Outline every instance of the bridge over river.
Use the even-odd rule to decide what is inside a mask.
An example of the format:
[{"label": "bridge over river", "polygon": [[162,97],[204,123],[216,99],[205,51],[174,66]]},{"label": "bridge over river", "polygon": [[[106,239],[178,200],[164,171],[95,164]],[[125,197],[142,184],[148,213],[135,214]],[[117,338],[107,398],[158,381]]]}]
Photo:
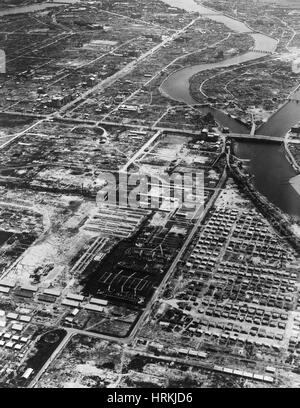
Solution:
[{"label": "bridge over river", "polygon": [[248,134],[229,133],[228,136],[230,138],[237,139],[235,140],[255,141],[269,142],[276,143],[283,143],[284,141],[284,137],[271,136],[255,134],[254,135]]}]

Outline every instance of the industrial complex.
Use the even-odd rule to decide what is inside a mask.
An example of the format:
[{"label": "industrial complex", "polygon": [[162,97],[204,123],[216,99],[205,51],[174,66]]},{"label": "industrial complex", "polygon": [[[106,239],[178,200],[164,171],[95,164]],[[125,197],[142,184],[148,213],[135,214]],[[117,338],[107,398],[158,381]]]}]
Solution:
[{"label": "industrial complex", "polygon": [[190,0],[68,0],[64,1],[6,0],[0,6],[0,47],[5,53],[5,72],[0,73],[0,388],[267,388],[300,387],[300,98],[299,93],[300,9],[290,3],[284,7],[262,0]]}]

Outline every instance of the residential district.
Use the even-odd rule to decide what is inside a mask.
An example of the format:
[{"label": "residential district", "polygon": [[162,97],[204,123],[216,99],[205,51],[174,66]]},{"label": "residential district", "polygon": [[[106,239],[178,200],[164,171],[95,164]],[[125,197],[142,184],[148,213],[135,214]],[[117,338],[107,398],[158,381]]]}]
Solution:
[{"label": "residential district", "polygon": [[[300,8],[296,1],[232,0],[52,0],[3,0],[0,6],[0,47],[2,51],[0,82],[0,387],[5,388],[91,388],[95,387],[228,388],[300,387],[300,381],[300,43]],[[138,206],[130,205],[120,179],[124,174],[128,178],[147,177],[147,190],[136,195]],[[174,183],[178,175],[201,175],[200,183],[191,176],[187,185]],[[172,178],[171,194],[160,194],[166,177]],[[107,174],[117,180],[115,186],[108,188]],[[188,199],[179,201],[176,189]],[[128,194],[135,195],[133,185]]]}]

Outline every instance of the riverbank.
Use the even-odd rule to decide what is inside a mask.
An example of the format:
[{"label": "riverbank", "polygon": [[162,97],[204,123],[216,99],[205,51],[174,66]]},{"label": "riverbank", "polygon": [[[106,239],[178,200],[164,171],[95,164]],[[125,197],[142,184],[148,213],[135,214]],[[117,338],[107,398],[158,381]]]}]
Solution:
[{"label": "riverbank", "polygon": [[[250,197],[255,206],[270,223],[274,229],[286,239],[293,247],[300,256],[300,228],[299,224],[295,224],[291,218],[286,215],[275,206],[270,203],[268,199],[258,192],[249,175],[242,166],[240,168],[234,161],[231,155],[231,165],[229,170],[230,174],[241,189],[245,192],[248,197]],[[299,189],[299,195],[300,193],[300,177],[297,181]]]},{"label": "riverbank", "polygon": [[284,145],[287,159],[291,164],[294,169],[297,173],[300,173],[300,165],[296,160],[289,147],[288,137],[288,133],[285,138],[285,140]]},{"label": "riverbank", "polygon": [[54,1],[50,3],[46,2],[39,3],[35,3],[31,5],[24,6],[8,7],[0,10],[0,17],[8,16],[9,15],[20,14],[31,13],[39,11],[43,11],[47,9],[58,7],[60,7],[73,4],[80,2],[80,0],[54,0]]},{"label": "riverbank", "polygon": [[293,178],[289,181],[290,183],[296,191],[300,197],[300,174],[298,175],[297,176]]},{"label": "riverbank", "polygon": [[[241,159],[247,161],[247,170],[253,177],[253,182],[258,192],[264,196],[285,213],[300,221],[300,197],[289,182],[297,173],[287,159],[284,149],[278,147],[278,145],[266,144],[262,142],[236,142],[235,155]],[[174,72],[163,82],[160,89],[165,96],[177,101],[184,102],[189,105],[198,105],[198,101],[193,98],[189,90],[189,81],[191,77],[201,71],[216,68],[214,64],[203,64],[184,68]],[[300,119],[300,105],[293,102],[287,102],[280,110],[275,112],[271,119],[264,123],[260,129],[263,134],[281,137],[287,133]],[[234,119],[220,110],[209,107],[204,110],[213,114],[216,121],[223,127],[227,127],[234,133],[249,134],[249,128],[243,126]],[[182,8],[189,12],[196,11],[208,18],[215,20],[215,13],[209,13],[205,7],[196,4],[195,0],[163,0],[171,6]],[[252,52],[236,57],[235,64],[237,66],[249,61],[261,58],[265,54]],[[234,27],[237,31],[237,21],[218,13],[218,22],[222,21],[228,29]],[[270,47],[270,52],[274,51],[273,46],[275,40],[268,36],[260,34],[261,43]],[[238,30],[249,30],[241,21]]]},{"label": "riverbank", "polygon": [[[214,67],[212,71],[196,73],[190,80],[190,92],[193,98],[199,102],[204,102],[207,100],[213,100],[217,108],[225,109],[228,113],[241,118],[249,124],[254,119],[257,127],[256,134],[267,134],[262,130],[266,127],[265,123],[273,120],[273,116],[277,116],[281,110],[285,111],[290,109],[289,100],[290,94],[295,88],[295,84],[300,81],[300,75],[289,75],[291,68],[288,62],[266,57],[263,59],[248,62],[227,68],[220,68]],[[263,121],[255,116],[255,110],[260,111],[266,119]],[[291,102],[291,110],[293,106]]]}]

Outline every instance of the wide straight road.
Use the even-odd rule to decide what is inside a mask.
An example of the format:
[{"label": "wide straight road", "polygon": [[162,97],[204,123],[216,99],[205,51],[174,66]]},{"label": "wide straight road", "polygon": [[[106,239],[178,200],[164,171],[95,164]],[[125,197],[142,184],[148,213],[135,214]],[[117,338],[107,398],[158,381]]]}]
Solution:
[{"label": "wide straight road", "polygon": [[37,126],[43,122],[44,122],[45,119],[43,119],[39,121],[30,126],[24,130],[18,133],[2,145],[0,143],[0,150],[3,149],[9,145],[14,142],[21,137],[26,133]]},{"label": "wide straight road", "polygon": [[28,388],[34,388],[40,378],[50,365],[58,356],[73,336],[78,334],[85,335],[103,340],[128,344],[133,340],[141,326],[145,321],[150,312],[152,307],[162,292],[165,285],[175,270],[179,262],[182,258],[189,245],[197,232],[200,225],[212,207],[227,179],[226,169],[225,169],[213,194],[205,208],[199,208],[197,215],[198,216],[197,220],[185,241],[183,245],[163,279],[161,283],[136,324],[129,336],[124,338],[118,338],[108,335],[70,328],[63,328],[66,330],[67,334],[49,358],[41,368],[30,383]]},{"label": "wide straight road", "polygon": [[73,336],[78,335],[84,335],[102,340],[110,341],[125,344],[129,343],[129,338],[117,338],[112,336],[81,330],[71,328],[59,327],[63,329],[68,333],[66,335],[48,359],[36,374],[29,384],[27,388],[34,388],[41,377],[44,373],[49,367],[52,362],[57,358],[67,345]]},{"label": "wide straight road", "polygon": [[126,172],[130,166],[134,163],[137,158],[142,155],[142,154],[159,136],[163,133],[159,130],[134,154],[124,166],[120,169],[120,173]]},{"label": "wide straight road", "polygon": [[136,325],[130,334],[129,338],[133,339],[143,323],[144,323],[154,304],[163,290],[165,285],[175,270],[179,262],[182,258],[189,245],[197,232],[199,227],[212,207],[227,179],[227,173],[225,168],[223,173],[215,190],[214,194],[213,194],[205,208],[199,208],[197,216],[198,216],[197,220],[194,225],[186,239],[183,245],[163,279],[144,311],[140,317]]},{"label": "wide straight road", "polygon": [[110,86],[118,80],[122,78],[132,71],[138,64],[154,54],[169,43],[173,41],[184,32],[197,21],[199,18],[199,16],[184,27],[178,30],[173,34],[154,47],[143,54],[134,61],[131,62],[122,69],[93,87],[83,93],[75,99],[66,105],[61,108],[57,113],[60,114],[65,112],[73,107],[78,105],[85,101],[90,95],[97,91],[102,91],[106,88]]}]

